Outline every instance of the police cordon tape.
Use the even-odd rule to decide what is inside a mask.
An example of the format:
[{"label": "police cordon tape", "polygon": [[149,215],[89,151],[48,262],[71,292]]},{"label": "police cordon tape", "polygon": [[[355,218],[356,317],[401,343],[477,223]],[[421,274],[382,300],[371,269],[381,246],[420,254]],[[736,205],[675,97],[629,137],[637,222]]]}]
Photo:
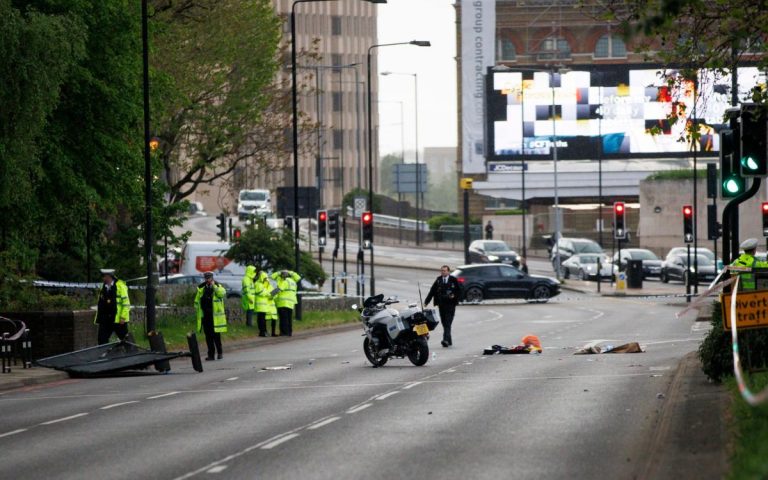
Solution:
[{"label": "police cordon tape", "polygon": [[731,311],[732,326],[731,331],[734,372],[737,382],[740,394],[745,401],[752,406],[757,406],[768,401],[768,387],[764,388],[761,392],[755,394],[750,390],[746,384],[741,364],[738,343],[738,332],[737,299],[740,276],[736,276],[734,284],[730,307]]}]

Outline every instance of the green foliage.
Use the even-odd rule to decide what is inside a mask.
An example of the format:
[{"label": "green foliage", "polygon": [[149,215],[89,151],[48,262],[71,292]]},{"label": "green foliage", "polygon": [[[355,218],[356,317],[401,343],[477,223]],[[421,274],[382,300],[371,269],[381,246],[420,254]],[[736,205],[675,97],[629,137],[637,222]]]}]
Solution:
[{"label": "green foliage", "polygon": [[[343,198],[342,203],[342,210],[346,210],[348,208],[354,208],[354,198],[360,196],[365,197],[367,201],[369,194],[369,190],[360,189],[356,188],[346,193]],[[381,213],[381,199],[382,195],[380,195],[374,192],[373,201],[373,213]]]},{"label": "green foliage", "polygon": [[[267,271],[273,271],[294,268],[294,240],[292,232],[288,230],[279,231],[264,227],[260,228],[248,227],[243,233],[239,241],[232,245],[226,256],[241,264],[259,266]],[[310,282],[322,285],[327,276],[320,265],[314,261],[308,252],[301,252],[300,257],[301,263],[299,273]]]},{"label": "green foliage", "polygon": [[[463,217],[457,214],[443,214],[439,215],[436,215],[430,218],[427,222],[429,226],[430,230],[438,230],[441,226],[446,225],[463,225]],[[470,217],[470,225],[478,224],[482,221],[476,217]]]},{"label": "green foliage", "polygon": [[[675,169],[671,170],[658,171],[646,177],[646,180],[656,181],[659,180],[689,180],[693,177],[693,173],[692,169]],[[698,169],[695,176],[700,179],[705,179],[707,174],[705,169]]]},{"label": "green foliage", "polygon": [[519,209],[508,209],[498,210],[494,211],[494,214],[497,215],[509,216],[510,215],[521,215],[523,214],[523,210],[518,208]]},{"label": "green foliage", "polygon": [[[731,470],[728,478],[735,480],[742,479],[763,479],[768,478],[768,405],[752,407],[741,398],[735,379],[727,381],[732,396],[731,409],[733,430],[735,434],[730,462]],[[768,373],[753,374],[749,379],[750,387],[753,391],[759,391],[768,387]]]},{"label": "green foliage", "polygon": [[403,160],[401,155],[388,154],[381,158],[379,171],[380,177],[381,193],[388,196],[396,198],[397,194],[396,187],[394,183],[395,175],[395,165],[402,163]]}]

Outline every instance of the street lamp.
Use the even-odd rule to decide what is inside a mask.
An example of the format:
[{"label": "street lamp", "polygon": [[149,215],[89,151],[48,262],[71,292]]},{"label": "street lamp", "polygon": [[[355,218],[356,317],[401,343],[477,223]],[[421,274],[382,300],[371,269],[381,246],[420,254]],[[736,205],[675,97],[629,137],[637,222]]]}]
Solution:
[{"label": "street lamp", "polygon": [[[380,100],[376,102],[380,104],[388,103],[398,104],[400,113],[400,125],[401,153],[401,165],[405,165],[405,155],[404,132],[404,109],[402,101],[394,101]],[[399,243],[402,244],[402,194],[400,190],[399,178],[395,178],[398,200],[398,231]]]},{"label": "street lamp", "polygon": [[415,125],[415,152],[416,174],[416,246],[420,245],[420,237],[421,225],[420,221],[421,217],[421,207],[423,202],[420,203],[421,189],[421,177],[419,165],[419,150],[418,133],[419,129],[418,122],[418,77],[417,73],[412,73],[388,72],[382,72],[381,75],[393,75],[412,76],[414,80],[414,103]]},{"label": "street lamp", "polygon": [[[298,193],[299,181],[299,162],[298,139],[298,102],[296,66],[297,57],[296,38],[296,5],[303,3],[308,3],[330,1],[336,0],[294,0],[291,7],[291,65],[292,87],[292,136],[293,158],[293,182],[294,204],[294,270],[298,273],[300,269],[299,226],[299,197]],[[388,0],[362,0],[372,4],[385,4]],[[300,318],[300,310],[297,309],[297,318]]]},{"label": "street lamp", "polygon": [[145,220],[144,237],[146,272],[147,276],[146,285],[145,308],[146,330],[147,334],[154,332],[156,326],[155,305],[155,288],[153,282],[153,269],[154,259],[153,246],[154,242],[153,233],[152,202],[152,188],[150,118],[149,75],[148,30],[148,0],[142,0],[141,9],[142,35],[143,88],[144,140],[145,182]]},{"label": "street lamp", "polygon": [[[368,107],[368,163],[369,211],[373,212],[373,147],[372,110],[372,71],[371,62],[373,49],[390,46],[407,45],[412,45],[420,47],[431,47],[430,41],[418,40],[414,40],[407,42],[398,42],[392,43],[371,45],[367,51],[367,95],[368,99],[367,103]],[[374,249],[372,243],[370,246],[371,277],[370,282],[370,294],[374,296],[375,292],[374,263]]]}]

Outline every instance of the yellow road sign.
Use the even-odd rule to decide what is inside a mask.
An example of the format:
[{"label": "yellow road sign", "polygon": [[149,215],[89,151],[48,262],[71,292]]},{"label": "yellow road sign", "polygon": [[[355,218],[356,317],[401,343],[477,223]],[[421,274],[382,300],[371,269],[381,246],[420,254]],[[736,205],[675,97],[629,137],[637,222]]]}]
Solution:
[{"label": "yellow road sign", "polygon": [[[762,328],[768,327],[768,290],[745,292],[739,292],[736,299],[736,306],[737,324],[739,329]],[[724,327],[728,332],[731,328],[731,294],[722,294],[721,299]]]},{"label": "yellow road sign", "polygon": [[465,190],[472,189],[473,183],[473,179],[468,177],[465,177],[460,179],[460,187]]}]

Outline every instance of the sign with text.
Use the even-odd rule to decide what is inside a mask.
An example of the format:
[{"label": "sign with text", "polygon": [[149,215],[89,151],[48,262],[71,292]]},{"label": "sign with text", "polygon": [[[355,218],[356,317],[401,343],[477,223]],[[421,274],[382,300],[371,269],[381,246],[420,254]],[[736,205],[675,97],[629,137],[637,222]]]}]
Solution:
[{"label": "sign with text", "polygon": [[394,164],[393,181],[396,192],[400,194],[419,193],[425,193],[428,187],[427,178],[427,171],[426,164],[422,163],[417,164],[411,163]]},{"label": "sign with text", "polygon": [[[763,291],[739,292],[736,299],[736,305],[737,325],[739,329],[765,328],[768,327],[768,290],[761,290]],[[732,323],[731,314],[731,294],[722,294],[721,299],[722,311],[724,329],[730,331]]]}]

